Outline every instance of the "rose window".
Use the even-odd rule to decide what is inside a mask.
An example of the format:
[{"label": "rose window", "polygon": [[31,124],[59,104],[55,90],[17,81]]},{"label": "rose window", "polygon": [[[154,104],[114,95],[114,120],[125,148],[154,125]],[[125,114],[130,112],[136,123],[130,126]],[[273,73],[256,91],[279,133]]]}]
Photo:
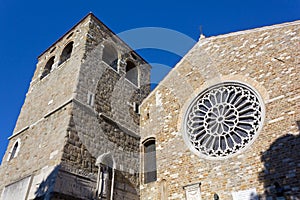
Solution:
[{"label": "rose window", "polygon": [[187,111],[184,122],[185,134],[185,138],[192,150],[201,156],[211,159],[219,159],[231,156],[243,150],[253,142],[257,135],[262,125],[262,103],[257,93],[252,89],[244,84],[231,82],[226,82],[214,86],[202,92],[190,105]]}]

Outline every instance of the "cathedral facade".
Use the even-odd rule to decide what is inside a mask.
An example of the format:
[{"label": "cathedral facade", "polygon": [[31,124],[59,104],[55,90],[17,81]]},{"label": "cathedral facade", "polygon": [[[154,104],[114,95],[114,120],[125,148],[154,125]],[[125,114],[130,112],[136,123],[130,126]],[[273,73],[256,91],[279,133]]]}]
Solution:
[{"label": "cathedral facade", "polygon": [[[299,83],[300,63],[300,21],[282,24],[207,38],[201,37],[197,44],[190,50],[143,102],[141,109],[141,144],[143,145],[141,183],[141,199],[231,199],[235,200],[274,199],[300,199],[300,160],[299,145],[300,87]],[[148,155],[148,141],[156,145]],[[147,159],[151,159],[157,163],[149,169]]]},{"label": "cathedral facade", "polygon": [[218,199],[248,200],[261,199],[300,199],[300,139],[299,135],[300,123],[300,89],[299,85],[300,59],[300,25],[299,21],[206,38],[202,37],[150,94],[150,76],[151,66],[92,14],[89,14],[39,56],[37,66],[16,125],[0,168],[0,188],[1,200],[58,199],[72,200],[91,199],[156,199],[160,200],[175,199],[201,200]]}]

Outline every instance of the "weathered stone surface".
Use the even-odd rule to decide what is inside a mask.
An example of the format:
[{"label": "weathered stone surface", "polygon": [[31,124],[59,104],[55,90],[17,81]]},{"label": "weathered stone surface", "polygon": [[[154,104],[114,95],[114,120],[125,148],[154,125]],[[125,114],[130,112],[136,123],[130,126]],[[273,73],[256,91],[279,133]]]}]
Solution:
[{"label": "weathered stone surface", "polygon": [[[99,165],[108,163],[96,163],[108,154],[112,160],[114,182],[113,193],[114,199],[186,199],[184,186],[196,184],[200,185],[201,199],[213,199],[214,192],[222,199],[232,199],[232,195],[240,191],[256,191],[261,198],[274,197],[276,192],[275,181],[281,185],[288,196],[300,198],[299,173],[300,160],[299,121],[300,112],[299,95],[300,21],[202,39],[189,52],[149,96],[150,66],[94,16],[90,14],[39,56],[37,66],[13,134],[0,168],[0,193],[3,198],[48,199],[63,199],[74,200],[95,198]],[[261,95],[265,108],[265,117],[263,127],[254,143],[245,151],[231,158],[213,161],[200,158],[191,152],[183,140],[182,124],[187,107],[193,98],[205,89],[217,83],[230,80],[242,82],[254,88]],[[145,184],[140,159],[143,153],[143,142],[149,138],[156,138],[157,181]],[[103,61],[103,48],[110,45],[116,49],[118,55],[117,70]],[[139,69],[138,86],[126,78],[126,61],[133,62]],[[60,53],[70,42],[74,42],[71,57],[60,65]],[[45,65],[55,55],[54,63],[50,72],[42,77]],[[20,142],[17,154],[13,159],[9,159],[16,142]],[[25,189],[19,196],[10,196],[11,192],[20,188]],[[135,104],[142,104],[141,117],[135,110]],[[29,177],[30,181],[21,182]]]},{"label": "weathered stone surface", "polygon": [[[165,192],[168,199],[185,199],[183,186],[201,182],[201,197],[205,200],[213,199],[213,194],[217,193],[221,199],[232,199],[232,192],[240,191],[255,188],[257,192],[262,198],[274,196],[274,181],[287,189],[287,194],[300,198],[299,181],[300,176],[297,167],[300,163],[300,154],[295,149],[295,145],[299,145],[299,130],[296,123],[299,119],[300,114],[299,99],[300,90],[299,86],[300,58],[300,21],[296,22],[283,24],[201,39],[147,98],[143,103],[141,109],[141,142],[150,137],[156,137],[158,181],[147,184],[141,184],[141,199],[160,199],[161,183],[165,181],[167,185]],[[253,87],[261,96],[265,105],[265,116],[263,128],[254,143],[244,152],[231,158],[218,161],[207,160],[199,157],[190,151],[183,139],[182,125],[187,107],[193,98],[197,96],[200,92],[212,85],[229,80],[245,83]]]},{"label": "weathered stone surface", "polygon": [[[116,185],[123,184],[123,188],[114,188],[114,195],[121,199],[139,199],[139,184],[138,180],[139,164],[139,114],[133,110],[134,103],[140,104],[150,91],[150,66],[94,16],[93,14],[89,14],[47,50],[39,56],[38,63],[23,106],[0,169],[0,192],[9,190],[8,185],[25,177],[33,176],[32,184],[26,199],[41,198],[64,199],[95,199],[98,171],[95,160],[100,156],[108,154],[113,157],[114,179]],[[103,61],[102,56],[103,49],[108,44],[113,46],[118,53],[118,70],[114,69]],[[127,68],[124,64],[128,59],[135,64],[139,72],[138,85],[135,85],[125,78]],[[69,42],[73,42],[71,57],[60,65],[60,54]],[[18,138],[21,144],[17,156],[9,161],[10,151]],[[43,73],[46,62],[55,55],[54,63],[50,72]]]}]

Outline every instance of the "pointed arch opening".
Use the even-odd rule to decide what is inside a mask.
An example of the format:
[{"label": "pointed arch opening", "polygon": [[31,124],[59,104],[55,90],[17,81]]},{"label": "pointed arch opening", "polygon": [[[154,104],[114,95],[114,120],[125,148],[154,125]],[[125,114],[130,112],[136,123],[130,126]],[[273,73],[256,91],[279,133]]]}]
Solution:
[{"label": "pointed arch opening", "polygon": [[138,73],[138,69],[136,65],[131,61],[126,61],[126,76],[125,76],[127,80],[128,80],[135,85],[138,86],[138,80],[139,76]]},{"label": "pointed arch opening", "polygon": [[73,47],[73,43],[75,42],[71,41],[73,42],[68,43],[63,50],[61,56],[60,55],[60,60],[59,65],[60,65],[70,58],[72,53]]},{"label": "pointed arch opening", "polygon": [[118,69],[118,54],[116,49],[111,45],[107,44],[107,46],[106,44],[103,50],[102,60],[111,67],[115,70],[117,71]]},{"label": "pointed arch opening", "polygon": [[47,62],[44,68],[41,76],[40,79],[42,79],[50,73],[52,69],[54,63],[55,57],[56,56],[54,56],[50,58]]}]

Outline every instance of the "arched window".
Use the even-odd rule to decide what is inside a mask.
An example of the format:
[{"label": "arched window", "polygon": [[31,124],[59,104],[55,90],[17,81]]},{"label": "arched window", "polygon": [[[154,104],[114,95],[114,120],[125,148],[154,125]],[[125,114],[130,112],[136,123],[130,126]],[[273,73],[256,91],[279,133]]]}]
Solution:
[{"label": "arched window", "polygon": [[111,67],[117,71],[118,67],[118,54],[116,50],[113,46],[109,45],[105,45],[105,46],[103,50],[102,60]]},{"label": "arched window", "polygon": [[71,57],[71,55],[73,47],[73,42],[70,42],[70,43],[66,45],[62,52],[61,57],[60,55],[60,60],[59,65],[63,63]]},{"label": "arched window", "polygon": [[55,57],[54,56],[50,58],[46,64],[43,71],[41,76],[40,79],[42,79],[50,73],[52,69],[52,65],[53,67]]},{"label": "arched window", "polygon": [[20,139],[18,139],[14,144],[9,154],[10,154],[8,160],[9,161],[16,157],[19,151],[20,147]]},{"label": "arched window", "polygon": [[144,182],[145,184],[156,181],[157,180],[157,176],[156,157],[156,150],[155,139],[153,138],[146,140],[143,145],[144,147]]},{"label": "arched window", "polygon": [[129,61],[127,61],[126,64],[126,75],[125,77],[131,82],[135,85],[138,86],[138,69],[133,62]]}]

